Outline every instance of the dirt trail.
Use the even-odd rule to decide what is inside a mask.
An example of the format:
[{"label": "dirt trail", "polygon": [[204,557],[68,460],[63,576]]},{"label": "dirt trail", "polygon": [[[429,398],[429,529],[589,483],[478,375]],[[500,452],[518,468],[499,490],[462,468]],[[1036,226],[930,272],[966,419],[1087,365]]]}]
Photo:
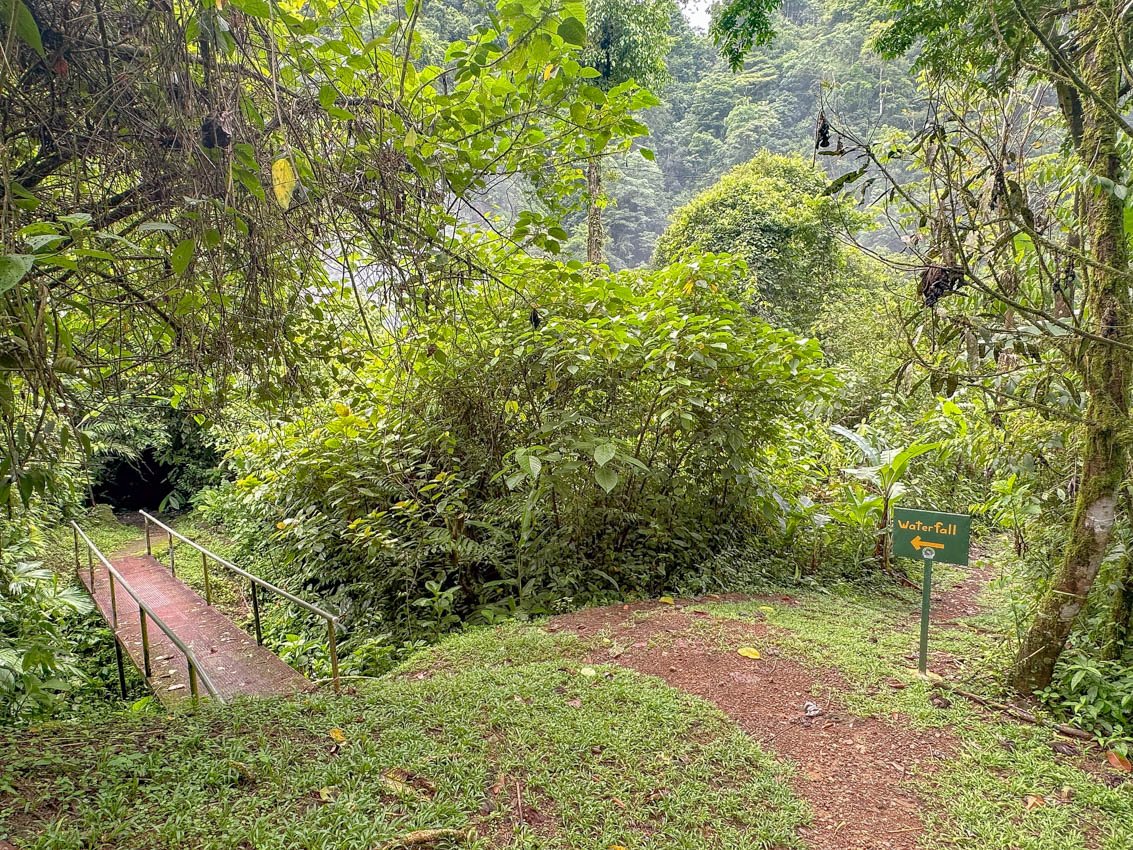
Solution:
[{"label": "dirt trail", "polygon": [[[802,835],[814,850],[914,850],[924,829],[918,812],[922,804],[908,779],[929,774],[956,749],[956,739],[946,730],[912,730],[896,719],[854,717],[840,707],[838,695],[846,686],[837,671],[811,669],[778,653],[767,625],[758,622],[726,621],[715,624],[724,630],[723,641],[695,627],[696,603],[664,605],[648,604],[586,610],[553,619],[549,630],[591,636],[602,633],[613,641],[614,650],[595,650],[593,661],[615,663],[661,678],[673,686],[714,702],[767,750],[797,765],[792,788],[812,806],[815,821]],[[976,612],[976,597],[990,570],[975,570],[958,585],[934,594],[934,626]],[[735,652],[736,646],[759,645],[764,658],[756,666]]]}]

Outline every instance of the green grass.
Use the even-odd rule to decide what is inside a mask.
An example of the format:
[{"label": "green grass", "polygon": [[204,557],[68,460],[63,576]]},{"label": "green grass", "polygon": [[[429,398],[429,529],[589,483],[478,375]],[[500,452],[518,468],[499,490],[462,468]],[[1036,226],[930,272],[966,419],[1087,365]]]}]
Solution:
[{"label": "green grass", "polygon": [[[877,594],[843,586],[829,593],[799,593],[796,605],[774,600],[718,603],[707,606],[717,617],[761,619],[770,624],[778,649],[819,671],[833,671],[845,684],[838,698],[852,714],[880,717],[924,729],[947,726],[959,741],[955,754],[933,778],[921,782],[921,794],[931,803],[922,812],[928,830],[922,842],[925,848],[973,847],[982,850],[1130,850],[1133,846],[1133,782],[1112,789],[1082,767],[1081,760],[1058,755],[1051,749],[1052,733],[1043,727],[1004,722],[957,696],[949,708],[935,708],[929,700],[935,686],[916,676],[914,654],[918,637],[919,593],[911,590]],[[969,689],[986,692],[998,681],[1010,655],[1014,618],[1010,608],[1012,577],[989,583],[981,597],[986,610],[952,628],[934,628],[930,633],[930,651],[943,651],[966,661],[959,674]],[[938,578],[943,588],[960,577],[956,570],[943,570]]]},{"label": "green grass", "polygon": [[[137,529],[119,522],[106,511],[98,510],[76,520],[79,526],[101,552],[108,556],[139,538],[140,534]],[[70,526],[59,526],[44,535],[42,562],[61,574],[73,575],[75,564],[74,539]],[[80,565],[86,566],[87,562],[87,547],[80,537],[79,544]]]},{"label": "green grass", "polygon": [[[166,716],[104,715],[95,722],[52,725],[0,742],[0,837],[43,850],[110,845],[123,848],[377,848],[415,828],[473,829],[472,847],[625,848],[797,847],[807,810],[789,790],[784,769],[713,708],[658,681],[610,666],[581,675],[588,644],[529,626],[512,626],[454,637],[415,655],[388,677],[362,685],[356,697],[313,696],[287,701],[247,702]],[[925,849],[973,847],[990,850],[1133,850],[1133,783],[1110,788],[1098,777],[1100,757],[1070,758],[1052,752],[1049,729],[1006,722],[958,697],[945,709],[930,704],[932,686],[915,674],[919,597],[915,590],[873,591],[842,585],[825,592],[796,592],[794,603],[778,599],[698,604],[715,617],[694,619],[691,627],[701,639],[733,650],[724,621],[733,617],[767,622],[769,647],[816,669],[822,686],[854,714],[876,716],[935,734],[945,726],[955,741],[952,755],[935,774],[915,780],[924,796]],[[1015,625],[1013,578],[1009,575],[984,589],[985,611],[948,628],[934,627],[929,647],[965,661],[957,674],[969,689],[993,695],[1010,656]],[[392,768],[405,770],[437,786],[433,797],[391,789],[381,775]],[[108,552],[136,537],[136,531],[94,522],[91,533]],[[179,529],[223,555],[227,542],[187,517]],[[177,550],[178,574],[199,587],[199,559]],[[513,830],[517,783],[530,823]],[[960,572],[943,569],[941,588],[959,579]],[[337,750],[328,734],[337,727],[347,738]]]},{"label": "green grass", "polygon": [[[97,726],[55,725],[0,742],[0,835],[22,847],[58,850],[110,845],[121,848],[324,848],[372,850],[414,829],[475,830],[469,847],[576,848],[787,848],[800,846],[795,833],[807,814],[785,783],[784,770],[712,707],[653,680],[618,668],[597,667],[593,677],[580,674],[582,645],[526,626],[474,632],[445,642],[414,665],[362,690],[356,698],[307,697],[283,701],[249,702],[157,717],[113,716]],[[382,774],[398,768],[435,785],[435,798],[389,787]],[[513,830],[517,784],[529,825]],[[336,728],[346,737],[338,747],[330,736]]]}]

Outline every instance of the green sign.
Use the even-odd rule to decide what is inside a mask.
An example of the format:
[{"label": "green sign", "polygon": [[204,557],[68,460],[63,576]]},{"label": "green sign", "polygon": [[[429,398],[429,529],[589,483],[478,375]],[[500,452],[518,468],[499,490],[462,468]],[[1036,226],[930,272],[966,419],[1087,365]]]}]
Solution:
[{"label": "green sign", "polygon": [[920,632],[919,671],[922,676],[927,674],[929,616],[932,579],[932,563],[938,561],[966,566],[969,560],[970,516],[902,508],[895,508],[893,514],[892,539],[893,555],[921,559],[923,567],[922,607]]},{"label": "green sign", "polygon": [[970,517],[966,515],[900,508],[895,508],[893,514],[892,539],[893,555],[967,566],[969,560]]}]

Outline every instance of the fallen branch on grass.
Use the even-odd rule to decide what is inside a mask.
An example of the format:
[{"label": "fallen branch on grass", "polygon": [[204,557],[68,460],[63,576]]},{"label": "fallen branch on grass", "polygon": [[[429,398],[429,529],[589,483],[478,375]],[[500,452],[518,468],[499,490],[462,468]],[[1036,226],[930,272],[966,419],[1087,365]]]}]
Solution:
[{"label": "fallen branch on grass", "polygon": [[1094,742],[1094,736],[1087,732],[1067,724],[1054,723],[1038,717],[1032,713],[1013,705],[997,702],[959,688],[951,687],[952,692],[980,705],[1006,714],[1014,719],[1034,725],[1047,727],[1062,735],[1088,742]]}]

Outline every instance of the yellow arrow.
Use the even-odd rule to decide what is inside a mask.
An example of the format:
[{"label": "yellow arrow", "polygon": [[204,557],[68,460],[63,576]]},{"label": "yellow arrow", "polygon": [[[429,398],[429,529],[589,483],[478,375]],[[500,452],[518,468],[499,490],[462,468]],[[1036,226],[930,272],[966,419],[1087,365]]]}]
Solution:
[{"label": "yellow arrow", "polygon": [[944,544],[936,542],[926,541],[922,540],[918,535],[911,540],[911,544],[915,550],[919,551],[923,548],[929,548],[941,550],[944,548]]}]

